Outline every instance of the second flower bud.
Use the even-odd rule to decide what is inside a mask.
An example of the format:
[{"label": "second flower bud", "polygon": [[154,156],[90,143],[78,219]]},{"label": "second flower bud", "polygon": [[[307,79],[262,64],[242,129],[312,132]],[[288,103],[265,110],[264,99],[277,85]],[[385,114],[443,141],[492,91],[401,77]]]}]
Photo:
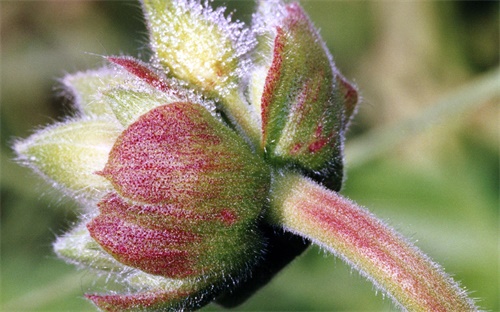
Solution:
[{"label": "second flower bud", "polygon": [[243,270],[253,265],[262,249],[262,242],[256,227],[268,192],[270,178],[268,169],[263,161],[252,153],[244,141],[214,117],[202,106],[191,103],[176,102],[158,107],[143,115],[120,135],[111,151],[106,167],[99,173],[112,183],[115,190],[103,198],[99,204],[100,214],[87,225],[92,237],[107,251],[119,261],[148,273],[173,278],[239,276]]}]

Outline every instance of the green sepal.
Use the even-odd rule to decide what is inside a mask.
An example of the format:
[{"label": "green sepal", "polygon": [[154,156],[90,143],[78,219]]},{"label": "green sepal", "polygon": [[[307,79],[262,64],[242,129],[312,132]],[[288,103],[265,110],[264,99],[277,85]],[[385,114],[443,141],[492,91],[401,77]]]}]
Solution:
[{"label": "green sepal", "polygon": [[102,97],[109,106],[117,119],[125,128],[134,122],[142,115],[146,113],[150,110],[156,107],[174,102],[179,101],[179,98],[151,88],[147,88],[147,90],[142,91],[121,87],[117,87],[103,91]]},{"label": "green sepal", "polygon": [[187,82],[196,87],[209,92],[224,93],[229,89],[234,89],[238,80],[239,52],[237,47],[240,34],[240,25],[230,23],[221,10],[214,11],[207,5],[201,5],[195,1],[151,0],[142,0],[150,35],[150,43],[160,64],[170,71],[171,75]]},{"label": "green sepal", "polygon": [[329,53],[308,18],[298,4],[293,3],[286,6],[287,13],[281,25],[277,26],[276,35],[274,42],[273,61],[269,70],[263,92],[261,106],[262,110],[263,142],[268,158],[275,163],[287,164],[294,163],[308,171],[321,171],[327,169],[332,159],[338,156],[341,152],[343,113],[343,104],[336,91],[336,84],[334,74],[334,67]]},{"label": "green sepal", "polygon": [[99,119],[85,119],[83,120],[72,120],[52,125],[15,144],[14,148],[18,156],[18,160],[38,172],[64,191],[68,191],[71,195],[82,196],[87,199],[94,198],[111,187],[109,181],[94,173],[103,168],[107,161],[109,152],[122,129],[117,123]]},{"label": "green sepal", "polygon": [[106,271],[119,272],[125,270],[125,266],[117,261],[102,249],[98,243],[91,237],[84,223],[77,226],[69,232],[58,238],[53,245],[54,250],[58,256],[69,262],[102,271]]},{"label": "green sepal", "polygon": [[83,72],[79,72],[65,76],[62,80],[63,84],[73,97],[75,108],[84,116],[112,116],[113,112],[107,103],[101,99],[101,91],[107,89],[118,86],[123,85],[128,78],[126,73],[125,73],[105,67],[97,70],[91,70]]}]

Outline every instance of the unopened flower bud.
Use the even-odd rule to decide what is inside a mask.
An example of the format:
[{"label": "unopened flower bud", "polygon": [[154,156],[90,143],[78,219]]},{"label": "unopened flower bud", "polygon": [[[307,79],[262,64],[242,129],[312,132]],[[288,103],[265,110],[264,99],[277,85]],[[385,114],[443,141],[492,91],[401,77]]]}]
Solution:
[{"label": "unopened flower bud", "polygon": [[[326,47],[302,8],[297,3],[285,4],[278,2],[268,9],[265,3],[260,11],[262,16],[257,15],[255,19],[264,38],[272,36],[272,50],[267,61],[261,61],[268,70],[263,86],[260,105],[262,120],[262,143],[268,158],[273,163],[286,165],[294,164],[309,173],[316,174],[322,179],[332,176],[341,181],[343,132],[345,127],[346,101],[346,89],[349,93],[348,114],[351,115],[357,101],[356,90],[338,72]],[[266,14],[278,15],[282,20],[277,22]],[[257,68],[254,78],[262,77],[261,68]],[[267,53],[265,49],[259,53]],[[254,80],[258,87],[259,82]]]},{"label": "unopened flower bud", "polygon": [[284,168],[298,169],[323,181],[330,178],[340,183],[343,133],[357,102],[356,89],[337,71],[324,44],[305,14],[297,3],[285,4],[278,0],[261,2],[254,29],[249,29],[225,16],[223,8],[215,10],[196,0],[142,0],[149,29],[153,56],[150,64],[130,57],[114,56],[106,58],[113,66],[68,76],[62,81],[73,97],[78,112],[75,118],[48,128],[17,144],[16,149],[21,159],[71,193],[83,192],[91,201],[85,203],[86,213],[80,224],[53,244],[57,254],[69,261],[103,272],[131,289],[127,293],[86,295],[100,308],[111,311],[171,309],[195,309],[218,297],[221,304],[234,305],[246,298],[307,247],[309,243],[289,233],[278,233],[262,218],[269,199],[272,166],[276,174]]},{"label": "unopened flower bud", "polygon": [[238,70],[242,64],[240,57],[251,48],[251,41],[247,38],[248,32],[243,31],[242,24],[230,22],[228,18],[224,17],[223,10],[214,10],[195,1],[144,0],[143,3],[151,38],[151,44],[159,63],[169,70],[171,75],[188,82],[195,87],[224,96],[230,90],[236,88],[241,74]]},{"label": "unopened flower bud", "polygon": [[104,198],[99,204],[100,215],[93,219],[88,226],[91,235],[107,251],[124,264],[138,268],[145,272],[175,278],[230,275],[252,265],[261,249],[261,242],[255,228],[263,207],[269,183],[269,172],[263,161],[251,152],[244,141],[215,118],[202,106],[191,103],[176,102],[156,108],[143,115],[120,135],[111,151],[106,166],[99,174],[107,178],[113,185],[115,190]]}]

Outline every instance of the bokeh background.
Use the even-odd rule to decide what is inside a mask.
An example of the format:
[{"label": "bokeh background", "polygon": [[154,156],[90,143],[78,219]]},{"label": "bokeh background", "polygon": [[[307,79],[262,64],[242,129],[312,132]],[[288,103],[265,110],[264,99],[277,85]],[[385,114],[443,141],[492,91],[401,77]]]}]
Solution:
[{"label": "bokeh background", "polygon": [[[363,104],[349,134],[346,155],[348,176],[342,193],[365,206],[410,238],[466,287],[482,308],[492,311],[499,311],[499,164],[498,159],[499,94],[478,98],[469,108],[461,111],[449,105],[439,122],[432,125],[431,118],[417,118],[447,97],[457,100],[458,95],[486,75],[499,66],[499,3],[495,1],[389,1],[310,1],[301,2],[321,33],[343,73],[358,84],[363,96]],[[128,54],[148,59],[149,53],[139,5],[132,1],[1,1],[1,90],[1,303],[4,311],[92,311],[93,307],[81,295],[92,287],[88,274],[57,259],[51,250],[51,242],[71,226],[79,213],[76,205],[53,190],[27,169],[14,164],[10,146],[15,139],[28,136],[34,129],[63,118],[71,109],[71,103],[62,97],[58,81],[65,73],[102,66],[102,55]],[[376,293],[373,286],[336,258],[313,247],[237,310],[366,311],[394,310],[389,300]],[[245,21],[249,21],[254,1],[227,1],[227,6],[238,11],[235,16]],[[401,135],[404,139],[395,144],[384,144]],[[205,310],[220,310],[215,304]],[[427,125],[426,131],[415,131]],[[407,122],[416,118],[418,124]]]}]

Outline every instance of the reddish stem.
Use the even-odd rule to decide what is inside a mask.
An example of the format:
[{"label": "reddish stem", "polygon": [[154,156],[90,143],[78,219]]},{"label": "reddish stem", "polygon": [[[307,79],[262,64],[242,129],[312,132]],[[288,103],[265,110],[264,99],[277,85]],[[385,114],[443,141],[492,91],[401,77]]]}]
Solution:
[{"label": "reddish stem", "polygon": [[287,174],[276,179],[273,186],[270,216],[274,224],[281,224],[284,229],[311,239],[315,243],[327,249],[344,260],[392,298],[395,304],[408,311],[477,311],[475,304],[450,276],[444,273],[440,266],[433,262],[417,248],[366,210],[336,193],[325,188],[306,178],[292,174]]}]

